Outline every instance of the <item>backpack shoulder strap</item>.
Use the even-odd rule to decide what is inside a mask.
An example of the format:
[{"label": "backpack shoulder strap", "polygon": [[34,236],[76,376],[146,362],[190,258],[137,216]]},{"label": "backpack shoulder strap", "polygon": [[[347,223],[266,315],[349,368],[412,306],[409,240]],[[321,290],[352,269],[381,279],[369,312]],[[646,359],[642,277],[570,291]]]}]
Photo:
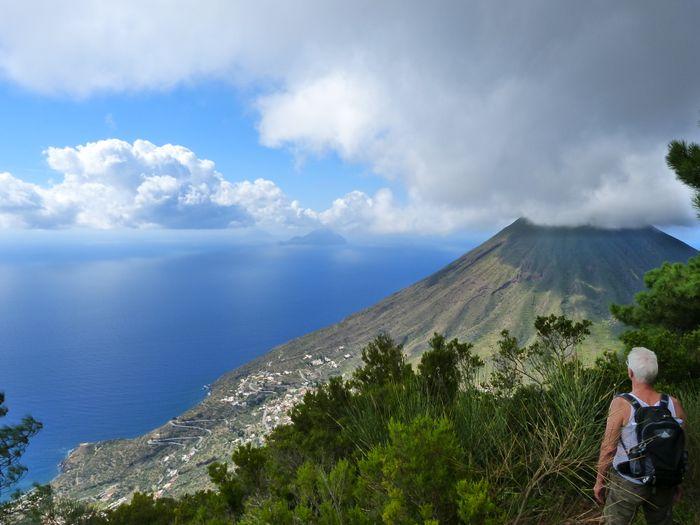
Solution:
[{"label": "backpack shoulder strap", "polygon": [[623,394],[618,394],[617,397],[620,397],[624,399],[630,403],[635,410],[636,411],[642,408],[641,404],[639,402],[635,397],[628,393],[621,393]]},{"label": "backpack shoulder strap", "polygon": [[[641,407],[641,405],[635,397],[628,393],[622,393],[615,396],[624,399],[631,404],[635,411],[635,417],[636,419],[637,412]],[[626,454],[629,454],[627,447],[621,437],[619,442],[620,442]]]},{"label": "backpack shoulder strap", "polygon": [[660,402],[660,406],[664,408],[668,408],[669,404],[669,398],[668,394],[662,393],[661,396]]}]

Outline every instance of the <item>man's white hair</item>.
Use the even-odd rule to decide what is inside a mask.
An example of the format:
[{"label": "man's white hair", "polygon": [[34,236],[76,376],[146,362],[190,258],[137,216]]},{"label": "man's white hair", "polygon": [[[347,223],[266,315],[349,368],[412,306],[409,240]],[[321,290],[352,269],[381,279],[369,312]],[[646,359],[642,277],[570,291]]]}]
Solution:
[{"label": "man's white hair", "polygon": [[649,384],[653,384],[658,374],[658,363],[656,354],[652,351],[643,347],[634,347],[629,353],[627,357],[627,366],[633,373],[635,378],[640,381]]}]

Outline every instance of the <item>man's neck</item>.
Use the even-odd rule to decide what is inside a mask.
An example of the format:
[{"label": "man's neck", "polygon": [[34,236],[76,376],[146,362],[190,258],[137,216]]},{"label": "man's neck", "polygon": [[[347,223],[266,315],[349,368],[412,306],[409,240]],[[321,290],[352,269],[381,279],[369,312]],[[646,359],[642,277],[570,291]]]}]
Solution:
[{"label": "man's neck", "polygon": [[652,386],[647,383],[645,383],[632,380],[632,393],[642,398],[658,394],[656,390]]}]

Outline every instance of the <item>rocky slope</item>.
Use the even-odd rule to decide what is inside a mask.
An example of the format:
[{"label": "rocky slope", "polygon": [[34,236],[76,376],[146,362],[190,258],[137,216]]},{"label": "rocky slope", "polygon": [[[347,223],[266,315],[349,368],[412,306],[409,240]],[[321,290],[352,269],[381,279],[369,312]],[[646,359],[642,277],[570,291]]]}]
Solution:
[{"label": "rocky slope", "polygon": [[532,322],[537,315],[560,313],[596,321],[586,348],[590,356],[614,344],[616,327],[608,314],[610,302],[627,303],[643,286],[643,273],[665,261],[685,261],[696,253],[693,248],[654,228],[614,230],[536,226],[521,218],[475,249],[429,277],[336,324],[283,344],[248,364],[221,377],[212,387],[209,397],[188,412],[139,438],[80,445],[64,462],[62,472],[52,483],[59,492],[115,504],[137,490],[172,496],[207,486],[206,463],[226,459],[237,443],[261,441],[272,427],[286,421],[286,412],[309,388],[335,374],[349,374],[358,363],[362,345],[383,330],[405,344],[405,350],[413,360],[418,358],[434,331],[475,342],[480,353],[488,355],[500,331],[505,327],[525,341],[532,336]]}]

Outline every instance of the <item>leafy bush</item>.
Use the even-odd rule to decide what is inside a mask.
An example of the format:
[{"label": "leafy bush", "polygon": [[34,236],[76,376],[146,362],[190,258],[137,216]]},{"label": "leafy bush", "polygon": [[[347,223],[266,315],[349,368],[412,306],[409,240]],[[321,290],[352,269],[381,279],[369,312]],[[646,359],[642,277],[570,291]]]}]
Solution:
[{"label": "leafy bush", "polygon": [[483,479],[476,481],[460,480],[457,484],[456,490],[457,496],[458,516],[462,523],[473,525],[481,524],[486,525],[496,525],[504,522],[503,514],[499,507],[492,499],[489,493],[489,483]]},{"label": "leafy bush", "polygon": [[435,519],[442,523],[451,522],[456,514],[455,493],[455,482],[463,475],[464,463],[461,449],[451,422],[445,418],[435,420],[425,416],[420,416],[409,423],[403,423],[392,420],[389,424],[389,441],[387,445],[375,447],[359,465],[361,475],[369,490],[382,494],[381,514],[385,523],[419,523],[421,519]]},{"label": "leafy bush", "polygon": [[667,263],[659,268],[649,271],[644,278],[647,289],[635,295],[635,303],[630,305],[611,305],[611,312],[616,318],[632,328],[620,337],[628,349],[637,346],[645,346],[654,349],[658,356],[660,371],[659,380],[664,384],[692,382],[700,378],[700,255],[691,259],[687,264],[679,263]]},{"label": "leafy bush", "polygon": [[[30,416],[25,416],[19,424],[0,426],[0,497],[4,491],[16,484],[24,475],[27,469],[19,462],[27,447],[31,438],[42,428],[42,424]],[[0,420],[7,415],[8,409],[5,404],[5,393],[0,391]]]}]

